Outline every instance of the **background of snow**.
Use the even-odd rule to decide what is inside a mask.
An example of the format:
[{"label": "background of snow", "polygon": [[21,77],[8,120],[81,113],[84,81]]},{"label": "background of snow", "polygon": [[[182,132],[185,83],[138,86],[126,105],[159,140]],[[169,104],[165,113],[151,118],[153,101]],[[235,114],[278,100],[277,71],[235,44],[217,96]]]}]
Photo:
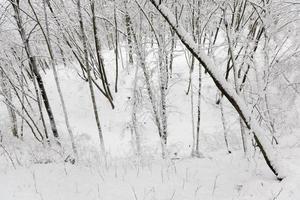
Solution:
[{"label": "background of snow", "polygon": [[[201,150],[206,157],[202,159],[193,159],[189,158],[192,142],[190,96],[186,96],[185,92],[188,84],[188,77],[186,60],[182,52],[178,51],[174,63],[173,77],[167,99],[168,105],[168,129],[169,133],[168,148],[171,153],[178,153],[180,159],[161,160],[159,138],[151,117],[150,107],[139,115],[139,122],[144,125],[140,129],[142,134],[144,157],[139,161],[134,158],[131,143],[131,135],[128,125],[130,121],[130,107],[127,99],[131,94],[134,66],[122,69],[120,73],[119,92],[114,95],[116,108],[112,110],[107,102],[98,92],[97,100],[108,158],[107,164],[98,156],[99,141],[87,84],[77,75],[76,64],[67,67],[59,66],[58,72],[65,98],[70,120],[83,161],[77,165],[57,161],[50,164],[36,163],[42,160],[45,154],[55,155],[55,151],[45,152],[36,148],[34,144],[25,145],[12,140],[13,146],[5,147],[13,158],[17,167],[14,169],[6,154],[1,148],[0,167],[0,199],[7,200],[60,200],[127,199],[143,200],[152,199],[176,199],[180,200],[189,199],[253,199],[257,200],[264,199],[300,199],[300,192],[297,188],[300,184],[300,152],[299,135],[294,128],[294,134],[285,135],[280,141],[281,153],[293,174],[281,182],[277,181],[257,152],[253,152],[252,158],[245,159],[240,147],[241,140],[236,124],[238,118],[229,105],[225,103],[225,109],[229,131],[229,144],[233,150],[233,154],[227,154],[223,138],[223,130],[220,118],[220,110],[215,104],[217,90],[208,75],[203,75],[203,87],[201,129]],[[53,76],[51,70],[43,75],[46,87],[60,132],[67,142],[68,137]],[[104,51],[104,57],[110,81],[114,79],[114,57],[113,52]],[[0,104],[1,120],[0,125],[2,132],[7,130],[7,116],[5,107]],[[298,97],[297,101],[299,113],[300,101]],[[195,84],[198,75],[194,75]],[[31,163],[27,158],[33,158]],[[151,67],[156,67],[153,62]]]}]

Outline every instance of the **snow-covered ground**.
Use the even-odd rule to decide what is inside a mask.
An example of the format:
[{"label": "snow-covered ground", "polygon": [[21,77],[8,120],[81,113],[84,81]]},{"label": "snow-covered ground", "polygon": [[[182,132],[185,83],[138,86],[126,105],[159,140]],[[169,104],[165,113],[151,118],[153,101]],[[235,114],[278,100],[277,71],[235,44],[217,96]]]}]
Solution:
[{"label": "snow-covered ground", "polygon": [[[37,164],[25,167],[17,167],[17,169],[7,166],[1,166],[0,183],[1,200],[66,200],[70,199],[77,200],[113,200],[120,199],[125,200],[140,199],[151,200],[155,199],[160,200],[192,200],[197,199],[248,200],[271,200],[275,199],[288,200],[296,200],[300,198],[299,184],[300,182],[300,174],[294,174],[280,182],[275,179],[273,175],[261,160],[254,163],[250,163],[241,156],[241,152],[235,152],[229,155],[220,151],[208,154],[207,153],[206,158],[200,159],[183,158],[176,160],[154,160],[150,158],[145,158],[139,164],[133,160],[129,158],[120,159],[108,162],[106,167],[102,162],[92,165],[50,164]],[[289,161],[293,160],[299,166],[300,147],[288,152],[290,154]]]},{"label": "snow-covered ground", "polygon": [[[168,149],[171,153],[171,158],[164,160],[159,159],[160,151],[159,138],[151,116],[151,111],[147,97],[143,96],[145,108],[138,113],[143,152],[143,160],[137,160],[133,153],[129,126],[131,109],[129,99],[131,95],[134,66],[129,66],[120,71],[119,92],[113,95],[116,107],[113,111],[107,102],[97,91],[97,101],[108,157],[106,162],[99,157],[99,141],[87,84],[77,74],[76,67],[70,65],[66,68],[59,66],[58,71],[72,127],[82,160],[78,165],[63,162],[64,158],[48,159],[56,153],[36,148],[34,144],[25,144],[18,142],[12,142],[13,147],[7,146],[1,149],[0,163],[0,200],[97,200],[121,199],[150,200],[169,200],[218,199],[222,200],[233,199],[273,200],[277,199],[288,200],[296,200],[300,199],[299,187],[300,183],[300,144],[298,134],[286,135],[280,146],[280,150],[286,164],[290,171],[290,176],[279,183],[264,162],[258,151],[252,152],[247,160],[241,151],[240,136],[237,127],[237,116],[227,103],[225,109],[229,134],[229,143],[233,153],[227,154],[223,138],[223,130],[221,121],[220,110],[215,104],[216,96],[216,89],[208,75],[204,75],[202,104],[201,133],[200,145],[204,158],[198,159],[189,157],[191,151],[192,137],[190,97],[185,94],[188,83],[188,70],[184,55],[178,51],[179,56],[175,58],[173,77],[170,81],[170,87],[167,98],[168,110],[168,128],[169,134]],[[68,136],[53,77],[51,71],[47,71],[43,76],[46,83],[46,89],[50,97],[50,102],[53,108],[58,127],[63,138],[68,142]],[[113,80],[114,64],[114,57],[109,51],[104,54],[109,80]],[[3,131],[6,123],[5,114],[0,117],[4,120],[0,124]],[[1,107],[1,113],[6,113],[5,108]],[[195,73],[195,82],[198,77]]]}]

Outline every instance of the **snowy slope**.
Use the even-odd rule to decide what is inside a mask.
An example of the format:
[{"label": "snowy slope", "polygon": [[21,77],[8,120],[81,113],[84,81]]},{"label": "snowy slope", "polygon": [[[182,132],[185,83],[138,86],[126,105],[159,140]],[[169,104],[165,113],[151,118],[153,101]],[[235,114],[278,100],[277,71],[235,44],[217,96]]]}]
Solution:
[{"label": "snowy slope", "polygon": [[[82,162],[78,165],[71,165],[58,159],[49,164],[40,164],[44,155],[51,156],[53,152],[42,154],[43,150],[35,149],[36,144],[32,144],[15,151],[13,147],[6,147],[7,151],[13,158],[16,169],[13,168],[8,156],[3,150],[1,151],[0,184],[0,200],[33,200],[37,199],[50,200],[60,200],[127,199],[176,199],[180,200],[187,199],[258,199],[288,199],[295,200],[300,199],[300,195],[297,187],[300,183],[300,175],[297,168],[300,164],[300,149],[297,135],[287,137],[281,146],[285,160],[291,163],[289,167],[294,172],[294,176],[278,182],[260,157],[258,150],[251,155],[250,161],[244,158],[240,149],[240,137],[237,125],[237,115],[227,103],[225,111],[229,128],[229,142],[234,154],[227,155],[223,137],[223,130],[221,122],[220,110],[215,103],[217,91],[208,75],[203,75],[203,92],[202,103],[201,136],[200,147],[206,158],[200,159],[189,159],[192,141],[190,96],[185,95],[188,83],[188,69],[184,55],[178,50],[174,63],[173,79],[170,80],[170,87],[167,98],[168,109],[169,151],[173,153],[178,153],[180,159],[162,161],[159,157],[160,153],[160,145],[157,131],[152,120],[150,107],[140,111],[139,120],[145,156],[141,161],[137,161],[133,154],[129,127],[131,107],[128,99],[131,95],[134,65],[120,71],[119,92],[113,95],[116,107],[113,111],[106,100],[97,92],[97,100],[108,158],[107,165],[98,157],[99,141],[87,84],[77,74],[79,67],[75,64],[67,67],[59,66],[58,71],[73,131],[76,137],[76,142],[83,157]],[[50,70],[43,75],[57,124],[64,141],[68,142],[68,137],[53,76]],[[109,80],[114,80],[114,57],[112,52],[105,52],[104,56]],[[6,119],[6,109],[1,104],[1,119]],[[32,153],[22,158],[24,149],[31,149]],[[8,122],[1,121],[0,125],[3,131]],[[197,77],[195,73],[194,80],[194,88],[196,93]],[[143,104],[150,104],[145,95]],[[15,146],[21,145],[16,141]]]},{"label": "snowy slope", "polygon": [[[77,166],[66,164],[33,165],[29,167],[20,167],[16,170],[10,168],[0,174],[0,185],[1,199],[10,200],[66,200],[70,199],[77,200],[91,200],[95,199],[108,200],[124,199],[125,200],[138,199],[153,200],[151,199],[164,200],[170,199],[179,200],[208,199],[232,200],[230,199],[243,200],[267,200],[271,199],[292,200],[296,200],[300,198],[300,193],[297,186],[300,182],[300,174],[296,174],[279,183],[261,161],[250,164],[238,152],[227,156],[222,152],[216,152],[209,157],[201,159],[187,159],[163,161],[159,160],[150,160],[138,165],[128,159],[121,159],[109,163],[107,169],[103,164],[99,163],[93,166]],[[294,159],[299,156],[299,148],[294,151],[297,155],[291,156]]]},{"label": "snowy slope", "polygon": [[[112,155],[127,154],[131,135],[129,128],[131,108],[128,98],[132,95],[134,66],[130,66],[120,71],[119,89],[118,93],[113,93],[114,101],[116,108],[112,110],[107,100],[102,97],[99,91],[97,91],[98,107],[100,115],[100,119],[103,129],[105,144],[108,150]],[[191,111],[190,100],[190,95],[185,95],[188,85],[188,67],[186,63],[186,59],[182,52],[178,51],[174,61],[173,77],[170,81],[170,85],[167,98],[168,114],[169,142],[170,146],[179,145],[179,149],[189,153],[190,151],[189,147],[192,143]],[[76,69],[77,65],[66,68],[60,65],[58,71],[62,84],[62,89],[65,95],[66,103],[69,112],[71,124],[76,135],[87,134],[92,138],[94,144],[98,145],[98,136],[88,89],[88,84],[81,79],[76,73],[81,71]],[[223,140],[223,130],[220,118],[220,111],[217,105],[215,104],[217,91],[214,85],[208,75],[203,75],[203,87],[201,129],[202,134],[201,139],[201,145],[203,149],[217,149],[225,147]],[[152,117],[148,97],[146,92],[144,92],[143,103],[148,107],[139,114],[139,122],[141,125],[141,132],[145,145],[153,147],[160,151],[159,138]],[[47,90],[50,94],[50,99],[55,111],[55,116],[57,119],[60,129],[66,132],[58,97],[55,86],[54,79],[51,72],[47,72],[45,78]],[[229,105],[227,110],[225,107],[226,116],[228,114],[228,127],[231,132],[229,136],[233,146],[239,148],[239,137],[236,125],[237,116],[232,110]],[[105,52],[104,56],[109,79],[112,83],[111,88],[113,91],[114,69],[114,57],[112,52]],[[197,93],[197,72],[194,76],[194,111],[196,111]],[[140,72],[141,83],[143,77]],[[154,86],[157,81],[153,80]],[[150,62],[151,66],[156,66]]]}]

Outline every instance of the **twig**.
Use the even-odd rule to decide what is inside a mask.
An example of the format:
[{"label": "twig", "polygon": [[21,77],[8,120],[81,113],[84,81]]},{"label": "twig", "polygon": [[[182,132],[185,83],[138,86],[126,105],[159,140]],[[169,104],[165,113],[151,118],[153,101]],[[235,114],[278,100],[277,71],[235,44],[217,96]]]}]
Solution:
[{"label": "twig", "polygon": [[214,193],[216,188],[217,179],[219,175],[216,175],[214,182],[212,194],[214,197]]},{"label": "twig", "polygon": [[283,189],[282,187],[277,194],[273,199],[274,200],[276,200],[281,193]]},{"label": "twig", "polygon": [[0,145],[1,147],[4,151],[8,157],[11,162],[13,167],[14,167],[15,170],[16,168],[15,164],[12,158],[9,153],[1,143]]},{"label": "twig", "polygon": [[136,200],[138,200],[137,195],[133,186],[131,186],[135,199]]}]

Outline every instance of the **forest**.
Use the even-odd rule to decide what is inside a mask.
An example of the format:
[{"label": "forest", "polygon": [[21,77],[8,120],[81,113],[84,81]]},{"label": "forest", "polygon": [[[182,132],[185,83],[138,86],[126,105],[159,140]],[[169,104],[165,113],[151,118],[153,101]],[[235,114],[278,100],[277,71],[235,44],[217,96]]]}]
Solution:
[{"label": "forest", "polygon": [[300,182],[300,0],[46,0],[0,0],[0,200],[83,200],[123,199],[146,200],[177,200],[218,199],[295,200],[300,199],[300,192],[297,188]]}]

